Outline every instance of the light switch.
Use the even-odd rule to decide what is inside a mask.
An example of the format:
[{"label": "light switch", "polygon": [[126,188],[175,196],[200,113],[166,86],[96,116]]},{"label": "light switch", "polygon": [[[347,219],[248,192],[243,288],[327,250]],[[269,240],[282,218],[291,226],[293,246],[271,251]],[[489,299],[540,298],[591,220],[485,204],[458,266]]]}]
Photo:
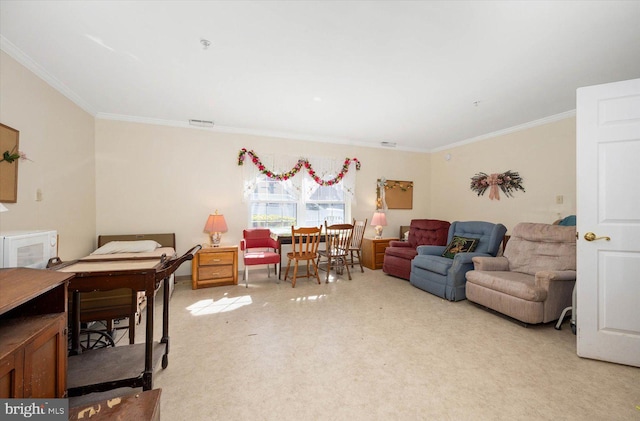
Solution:
[{"label": "light switch", "polygon": [[557,195],[556,198],[556,204],[563,204],[563,195]]},{"label": "light switch", "polygon": [[42,191],[39,187],[36,192],[36,196],[35,200],[38,201],[42,201],[43,197]]}]

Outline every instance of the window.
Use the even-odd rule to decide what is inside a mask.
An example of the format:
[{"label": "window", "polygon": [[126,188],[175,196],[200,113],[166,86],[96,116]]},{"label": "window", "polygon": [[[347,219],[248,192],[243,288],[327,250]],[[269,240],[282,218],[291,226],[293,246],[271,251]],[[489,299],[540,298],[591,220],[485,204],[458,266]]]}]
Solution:
[{"label": "window", "polygon": [[305,211],[304,222],[304,226],[317,226],[324,225],[325,220],[328,224],[343,223],[346,221],[346,204],[345,195],[340,184],[329,186],[322,186],[305,177],[304,182],[309,184],[304,189],[307,193],[304,198]]},{"label": "window", "polygon": [[328,224],[341,223],[350,220],[350,199],[343,189],[343,183],[335,184],[331,186],[322,186],[313,181],[310,177],[303,176],[301,185],[296,185],[292,180],[282,181],[271,179],[263,174],[259,175],[249,196],[250,216],[249,227],[266,227],[277,233],[289,233],[292,225],[297,226],[322,226],[326,220]]},{"label": "window", "polygon": [[250,210],[250,219],[249,226],[254,228],[261,227],[269,228],[276,232],[288,232],[291,226],[296,224],[298,211],[297,194],[295,188],[291,182],[274,180],[269,178],[264,175],[260,175],[249,198]]},{"label": "window", "polygon": [[[326,157],[301,158],[297,156],[268,154],[260,158],[253,152],[244,148],[240,150],[238,163],[242,166],[243,176],[243,197],[248,206],[249,219],[248,226],[269,228],[274,232],[283,234],[290,233],[291,226],[321,226],[326,222],[331,224],[349,222],[351,218],[351,204],[355,202],[356,171],[361,165],[356,158],[339,159]],[[245,166],[245,156],[249,157]]]}]

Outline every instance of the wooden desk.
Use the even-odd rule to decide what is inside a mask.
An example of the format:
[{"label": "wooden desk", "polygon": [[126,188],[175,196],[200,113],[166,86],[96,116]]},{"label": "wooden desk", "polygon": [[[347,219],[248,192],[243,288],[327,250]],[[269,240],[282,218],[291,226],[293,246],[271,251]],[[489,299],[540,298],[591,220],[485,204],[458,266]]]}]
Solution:
[{"label": "wooden desk", "polygon": [[64,398],[67,394],[67,285],[73,275],[42,270],[22,268],[0,269],[0,398]]}]

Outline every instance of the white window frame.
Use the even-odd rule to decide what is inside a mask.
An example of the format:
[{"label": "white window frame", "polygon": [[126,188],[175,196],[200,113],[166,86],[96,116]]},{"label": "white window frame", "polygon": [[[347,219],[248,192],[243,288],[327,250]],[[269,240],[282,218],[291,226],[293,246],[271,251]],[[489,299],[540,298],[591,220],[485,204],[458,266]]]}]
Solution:
[{"label": "white window frame", "polygon": [[[344,212],[342,218],[323,218],[317,221],[318,226],[323,226],[326,219],[328,224],[337,223],[351,223],[351,198],[349,194],[342,192],[343,200],[332,200],[328,199],[320,200],[310,200],[308,192],[321,186],[316,183],[309,177],[305,176],[302,181],[301,192],[298,196],[297,200],[289,200],[269,198],[261,199],[256,199],[252,193],[247,200],[248,206],[248,226],[252,228],[257,227],[263,227],[271,229],[275,234],[289,234],[291,229],[290,225],[284,226],[271,226],[268,222],[264,224],[257,224],[252,213],[253,205],[257,203],[270,204],[275,204],[279,203],[296,205],[296,216],[291,225],[297,226],[310,226],[315,225],[305,222],[309,219],[307,213],[307,204],[314,204],[330,206],[335,205],[339,206],[344,205]],[[288,183],[285,181],[281,181],[270,179],[265,175],[258,175],[262,180],[256,181],[255,185],[258,186],[265,181],[273,183]],[[289,189],[292,188],[290,184]]]}]

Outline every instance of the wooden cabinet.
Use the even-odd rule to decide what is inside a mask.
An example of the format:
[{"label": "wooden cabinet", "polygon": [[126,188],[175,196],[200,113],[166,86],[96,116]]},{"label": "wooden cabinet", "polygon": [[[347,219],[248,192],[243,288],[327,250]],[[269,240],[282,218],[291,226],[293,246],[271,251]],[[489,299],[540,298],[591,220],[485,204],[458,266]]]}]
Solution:
[{"label": "wooden cabinet", "polygon": [[0,340],[4,344],[22,344],[10,350],[7,355],[0,356],[0,396],[11,398],[40,398],[63,397],[66,391],[66,359],[60,354],[66,354],[67,343],[66,328],[66,314],[53,314],[15,319],[3,324],[0,334]]},{"label": "wooden cabinet", "polygon": [[389,241],[399,240],[396,238],[386,238],[378,239],[364,238],[362,244],[362,265],[372,270],[381,269],[383,265],[385,249],[389,246]]},{"label": "wooden cabinet", "polygon": [[226,285],[237,285],[238,279],[238,246],[222,246],[220,247],[204,247],[197,252],[192,262],[192,289]]},{"label": "wooden cabinet", "polygon": [[0,398],[65,398],[67,391],[67,283],[74,275],[69,273],[63,274],[51,271],[20,268],[0,270],[0,327]]}]

